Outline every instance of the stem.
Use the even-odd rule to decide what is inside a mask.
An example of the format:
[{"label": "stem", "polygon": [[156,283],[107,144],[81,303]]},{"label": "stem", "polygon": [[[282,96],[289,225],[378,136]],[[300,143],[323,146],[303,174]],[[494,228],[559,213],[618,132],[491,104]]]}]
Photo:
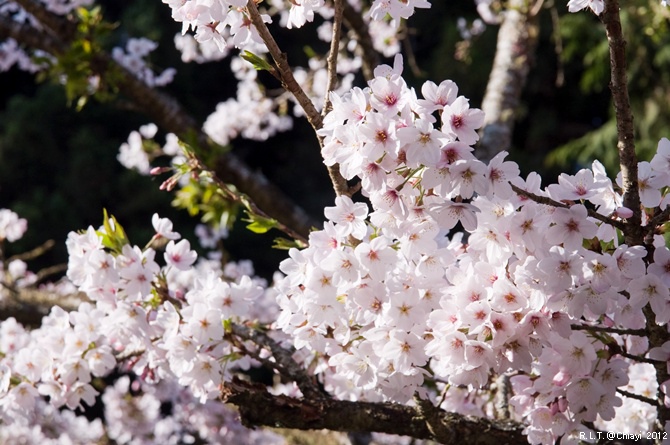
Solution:
[{"label": "stem", "polygon": [[249,0],[247,7],[249,18],[267,47],[271,56],[275,63],[284,88],[292,94],[303,109],[309,122],[316,131],[320,129],[322,125],[322,118],[313,103],[301,87],[296,80],[288,63],[286,54],[282,52],[261,16],[254,0]]},{"label": "stem", "polygon": [[[568,204],[554,200],[548,197],[540,196],[522,189],[515,185],[510,183],[511,186],[514,192],[521,196],[523,196],[537,203],[560,208],[570,208],[572,204]],[[627,227],[624,222],[609,218],[606,216],[598,213],[592,209],[587,208],[588,216],[610,225],[623,231]]]},{"label": "stem", "polygon": [[[298,103],[303,109],[308,120],[315,132],[322,128],[323,119],[322,115],[318,112],[314,104],[297,82],[288,63],[286,54],[282,52],[262,18],[254,0],[249,0],[247,7],[248,14],[251,21],[266,45],[272,58],[276,65],[279,76],[284,88],[294,96]],[[345,195],[350,197],[354,193],[340,173],[339,165],[327,166],[329,175],[335,192],[337,196]],[[339,37],[339,30],[334,25],[333,32],[333,42],[335,39],[335,34],[337,30]],[[329,79],[329,88],[326,94],[330,93],[332,87]],[[333,62],[336,66],[336,54],[333,58]],[[322,147],[322,138],[319,137],[319,143]],[[331,76],[336,74],[333,72],[329,72]],[[337,47],[338,43],[333,44]]]},{"label": "stem", "polygon": [[337,84],[337,60],[339,52],[339,45],[341,38],[341,32],[344,7],[344,0],[334,0],[334,6],[333,29],[330,50],[327,59],[328,81],[322,114],[323,118],[331,109],[332,105],[330,99],[330,92],[334,90]]}]

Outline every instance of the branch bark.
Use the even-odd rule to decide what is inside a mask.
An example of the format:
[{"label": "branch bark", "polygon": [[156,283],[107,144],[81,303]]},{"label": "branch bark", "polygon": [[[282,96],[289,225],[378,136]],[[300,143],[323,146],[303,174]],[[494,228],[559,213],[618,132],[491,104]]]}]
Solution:
[{"label": "branch bark", "polygon": [[611,76],[610,86],[615,112],[617,128],[617,145],[622,176],[623,205],[633,211],[633,216],[628,219],[626,228],[624,232],[625,241],[629,246],[642,245],[644,241],[644,233],[641,221],[642,210],[640,202],[637,165],[637,159],[635,150],[633,118],[627,86],[626,57],[625,49],[626,42],[623,36],[619,13],[619,5],[618,0],[605,0],[605,8],[599,17],[605,28],[609,45]]},{"label": "branch bark", "polygon": [[[100,75],[104,75],[112,66],[120,75],[116,84],[120,92],[132,100],[138,109],[148,116],[160,127],[166,131],[174,133],[181,138],[187,138],[195,134],[201,149],[207,150],[210,145],[210,141],[196,121],[174,98],[149,86],[116,62],[106,52],[98,55],[93,68]],[[233,184],[239,190],[247,195],[265,213],[281,222],[306,239],[311,229],[319,224],[261,173],[253,170],[233,153],[227,153],[219,157],[215,166],[207,166],[214,169],[215,174],[225,182]],[[7,17],[0,17],[0,37],[12,37],[19,43],[57,55],[65,53],[75,35],[71,32],[74,22],[49,12],[40,4],[33,0],[17,0],[18,4],[38,18],[47,31],[40,31],[26,25],[18,26]]]},{"label": "branch bark", "polygon": [[515,118],[530,67],[530,62],[537,44],[539,31],[537,16],[530,11],[529,0],[510,0],[499,30],[495,57],[481,109],[485,112],[485,123],[481,133],[481,139],[476,149],[477,157],[483,161],[490,161],[499,151],[510,150]]},{"label": "branch bark", "polygon": [[389,403],[354,402],[331,399],[297,399],[284,396],[273,396],[266,391],[265,386],[237,380],[223,384],[221,400],[238,405],[242,422],[247,427],[267,426],[305,430],[314,429],[324,429],[347,432],[361,432],[366,431],[409,436],[414,438],[434,440],[445,445],[497,445],[526,443],[527,439],[522,433],[522,426],[514,422],[502,421],[495,421],[446,412],[437,408],[418,407]]},{"label": "branch bark", "polygon": [[[298,103],[302,108],[310,124],[316,132],[322,128],[323,117],[318,111],[314,104],[297,82],[293,74],[285,53],[282,52],[268,28],[263,20],[254,0],[249,0],[247,4],[247,9],[249,18],[264,42],[276,66],[277,72],[284,88],[293,95]],[[351,197],[355,190],[349,188],[347,182],[340,172],[338,164],[331,166],[327,166],[328,172],[335,192],[337,196],[345,195]],[[333,40],[339,33],[339,26],[334,26]],[[317,135],[320,146],[322,145],[321,138]],[[339,44],[339,43],[334,43],[336,48]]]}]

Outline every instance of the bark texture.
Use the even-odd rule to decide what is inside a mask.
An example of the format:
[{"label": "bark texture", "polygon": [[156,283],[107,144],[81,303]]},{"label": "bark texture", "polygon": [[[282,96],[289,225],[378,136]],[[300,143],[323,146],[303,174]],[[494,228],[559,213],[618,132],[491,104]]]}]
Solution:
[{"label": "bark texture", "polygon": [[495,57],[481,109],[485,112],[485,123],[481,133],[481,140],[475,151],[481,161],[488,161],[501,151],[510,149],[515,119],[537,41],[539,31],[536,14],[529,12],[529,0],[510,0],[499,30]]},{"label": "bark texture", "polygon": [[498,445],[527,443],[527,438],[522,433],[522,426],[513,422],[499,422],[446,412],[433,407],[422,408],[390,403],[378,403],[342,401],[328,398],[316,399],[297,399],[284,396],[274,396],[268,393],[263,386],[237,380],[224,384],[222,395],[223,400],[239,406],[242,423],[247,427],[266,426],[306,430],[311,429],[323,429],[346,432],[379,432],[413,437],[419,439],[431,439],[445,445]]}]

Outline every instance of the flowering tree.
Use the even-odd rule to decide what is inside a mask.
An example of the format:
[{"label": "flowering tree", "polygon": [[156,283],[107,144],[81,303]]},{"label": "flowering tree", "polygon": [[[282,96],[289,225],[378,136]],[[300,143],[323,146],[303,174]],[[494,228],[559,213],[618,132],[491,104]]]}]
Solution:
[{"label": "flowering tree", "polygon": [[[404,82],[402,57],[396,56],[393,66],[378,65],[376,52],[397,53],[392,37],[417,8],[430,8],[429,1],[376,0],[365,6],[345,0],[259,3],[239,0],[165,1],[184,31],[175,41],[185,59],[202,61],[225,57],[235,47],[242,52],[231,64],[239,81],[237,98],[221,104],[201,127],[157,87],[171,81],[172,70],[154,73],[143,59],[156,45],[142,38],[106,54],[98,38],[106,29],[98,11],[85,1],[19,0],[0,3],[3,68],[16,64],[27,70],[48,72],[60,80],[81,107],[89,97],[120,92],[133,100],[156,121],[133,132],[118,154],[120,162],[147,174],[173,173],[160,187],[168,190],[198,187],[220,197],[216,221],[241,209],[253,231],[281,230],[287,236],[276,243],[289,251],[271,285],[256,277],[251,266],[200,258],[168,219],[153,215],[154,235],[143,248],[129,240],[120,222],[105,213],[103,226],[69,234],[67,279],[35,292],[69,296],[76,300],[64,308],[56,304],[33,330],[8,317],[0,325],[0,437],[6,443],[46,441],[67,436],[70,442],[165,443],[200,442],[283,443],[283,436],[259,426],[392,434],[447,443],[533,443],[621,441],[667,441],[670,347],[670,251],[662,234],[669,219],[670,140],[662,139],[651,162],[637,162],[626,82],[625,53],[616,0],[569,1],[569,11],[598,14],[609,40],[612,93],[618,125],[620,170],[614,183],[599,161],[544,188],[537,172],[524,177],[503,150],[484,162],[472,154],[486,115],[470,105],[453,81],[425,82],[418,93]],[[214,144],[225,145],[238,136],[263,140],[290,127],[292,120],[278,110],[287,97],[270,97],[258,86],[256,70],[269,71],[291,95],[296,115],[309,120],[337,196],[320,230],[292,201],[228,152],[213,166],[203,160]],[[270,32],[269,22],[296,29],[319,14],[325,21],[318,33],[332,44],[326,58],[310,60],[310,70],[293,68]],[[20,258],[0,258],[4,300],[25,304],[36,279]],[[0,210],[0,243],[12,243],[24,234],[27,223],[10,210]],[[72,413],[100,401],[104,404],[104,424]],[[273,382],[250,380],[248,370],[262,366],[273,373]],[[151,167],[150,155],[172,156],[172,167]],[[219,225],[219,233],[204,229],[202,244],[211,243],[226,227]],[[360,68],[368,80],[364,89],[353,85],[354,75]],[[158,125],[169,133],[164,145],[155,141]]]}]

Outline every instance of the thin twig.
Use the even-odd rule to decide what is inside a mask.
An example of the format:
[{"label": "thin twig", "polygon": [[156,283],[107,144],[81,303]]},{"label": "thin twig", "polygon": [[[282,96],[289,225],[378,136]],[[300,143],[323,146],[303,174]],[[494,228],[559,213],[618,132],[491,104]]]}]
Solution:
[{"label": "thin twig", "polygon": [[8,263],[15,260],[28,261],[39,257],[44,254],[49,250],[53,248],[55,244],[55,240],[46,240],[43,244],[28,251],[20,254],[14,255],[8,259]]},{"label": "thin twig", "polygon": [[615,390],[620,394],[626,397],[638,400],[649,404],[653,406],[659,406],[659,402],[657,400],[647,397],[629,392],[625,390],[619,389]]},{"label": "thin twig", "polygon": [[268,49],[271,56],[275,63],[285,89],[293,94],[299,104],[302,108],[309,122],[315,131],[320,129],[322,125],[322,118],[313,103],[301,87],[296,80],[288,63],[286,54],[282,52],[261,16],[254,0],[250,0],[247,4],[247,10],[251,21]]},{"label": "thin twig", "polygon": [[380,64],[380,56],[374,47],[367,23],[364,21],[360,12],[355,10],[353,6],[348,1],[344,1],[344,14],[343,16],[345,24],[348,27],[355,38],[362,61],[362,69],[365,80],[370,80],[374,77],[373,72],[376,67]]},{"label": "thin twig", "polygon": [[612,333],[622,335],[626,335],[647,336],[647,329],[621,329],[609,327],[573,324],[571,327],[574,330],[581,330],[595,332],[599,332]]},{"label": "thin twig", "polygon": [[278,370],[281,374],[295,381],[305,397],[311,399],[323,398],[326,394],[318,388],[315,382],[297,362],[292,357],[294,350],[282,347],[279,343],[263,332],[248,326],[237,324],[233,324],[231,328],[233,334],[241,339],[250,341],[261,347],[268,348],[277,362],[272,367]]},{"label": "thin twig", "polygon": [[[569,208],[572,206],[565,203],[557,201],[545,196],[540,196],[520,188],[510,182],[510,184],[515,193],[521,196],[528,198],[537,203],[559,208]],[[592,209],[587,209],[588,216],[610,225],[622,231],[626,228],[626,224],[621,221],[612,219],[598,213]]]},{"label": "thin twig", "polygon": [[328,84],[326,90],[326,94],[324,100],[324,105],[322,111],[322,118],[330,111],[331,107],[330,92],[336,88],[337,82],[337,62],[341,37],[341,33],[344,7],[344,0],[334,0],[334,8],[333,27],[330,50],[327,59]]},{"label": "thin twig", "polygon": [[[302,108],[309,122],[312,126],[315,132],[322,128],[323,117],[317,110],[314,104],[297,82],[288,63],[286,54],[282,52],[261,16],[254,0],[249,0],[247,7],[249,18],[264,42],[275,64],[284,88],[291,93]],[[345,195],[350,197],[353,193],[348,186],[346,179],[342,177],[338,164],[327,167],[329,175],[335,192],[337,196]],[[319,137],[319,142],[322,146],[322,138]]]}]

